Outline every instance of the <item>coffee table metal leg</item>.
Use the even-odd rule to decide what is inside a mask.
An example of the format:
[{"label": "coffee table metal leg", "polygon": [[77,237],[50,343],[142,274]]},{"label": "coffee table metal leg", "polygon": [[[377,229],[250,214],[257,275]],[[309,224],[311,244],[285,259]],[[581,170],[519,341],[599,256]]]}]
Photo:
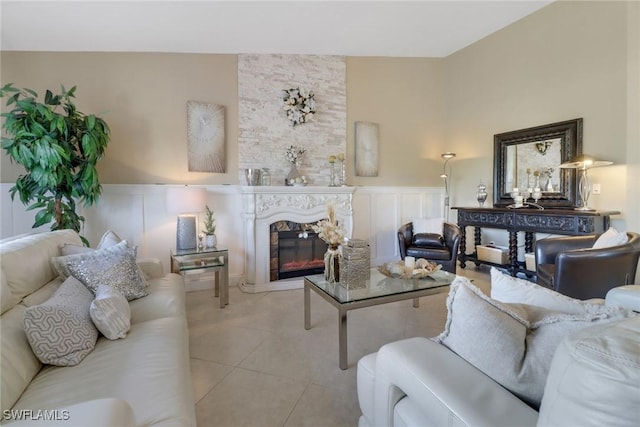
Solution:
[{"label": "coffee table metal leg", "polygon": [[304,326],[305,330],[309,330],[310,328],[310,288],[305,279],[304,286]]},{"label": "coffee table metal leg", "polygon": [[348,369],[347,337],[347,310],[340,308],[339,311],[339,365],[341,370],[345,370]]}]

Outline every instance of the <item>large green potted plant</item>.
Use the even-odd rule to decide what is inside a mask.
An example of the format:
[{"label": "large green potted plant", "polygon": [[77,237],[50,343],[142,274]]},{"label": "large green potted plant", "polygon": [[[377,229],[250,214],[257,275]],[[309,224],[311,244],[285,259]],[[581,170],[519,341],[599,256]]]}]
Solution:
[{"label": "large green potted plant", "polygon": [[0,97],[7,98],[6,104],[11,110],[2,114],[3,120],[2,128],[6,133],[1,140],[1,145],[11,160],[23,166],[27,173],[19,176],[10,192],[12,200],[17,192],[22,203],[28,206],[28,210],[40,209],[36,214],[33,228],[53,222],[50,230],[69,229],[80,231],[84,218],[76,212],[76,200],[87,206],[93,205],[102,193],[96,168],[97,161],[102,157],[110,138],[110,130],[105,121],[94,115],[87,115],[77,110],[72,100],[75,96],[76,86],[67,91],[62,85],[60,95],[47,90],[43,102],[37,100],[38,94],[29,88],[19,89],[8,83],[0,89]]}]

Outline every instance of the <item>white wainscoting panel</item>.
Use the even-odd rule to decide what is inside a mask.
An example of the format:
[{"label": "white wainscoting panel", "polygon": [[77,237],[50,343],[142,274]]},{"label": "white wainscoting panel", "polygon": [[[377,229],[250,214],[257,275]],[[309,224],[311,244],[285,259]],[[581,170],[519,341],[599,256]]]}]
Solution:
[{"label": "white wainscoting panel", "polygon": [[354,220],[354,237],[368,239],[370,244],[371,252],[371,262],[373,266],[400,259],[397,237],[399,227],[415,218],[421,218],[442,217],[444,202],[444,189],[436,187],[358,187],[353,198]]},{"label": "white wainscoting panel", "polygon": [[[103,193],[97,205],[81,210],[86,219],[85,226],[81,233],[88,238],[92,246],[97,245],[102,234],[109,229],[138,246],[138,257],[143,258],[151,257],[160,259],[165,270],[170,271],[170,249],[175,246],[176,215],[166,211],[166,185],[108,185],[103,185]],[[443,210],[444,188],[428,187],[357,187],[352,200],[354,214],[353,237],[370,240],[372,266],[399,259],[396,237],[397,229],[403,224],[419,217],[440,217]],[[241,187],[228,185],[201,185],[207,192],[207,204],[214,210],[217,228],[218,245],[229,250],[230,282],[235,285],[243,279],[246,252],[243,237],[243,208]],[[18,234],[49,230],[48,225],[35,230],[31,228],[35,213],[27,211],[18,199],[12,202],[9,193],[12,183],[0,184],[0,239]],[[199,228],[202,224],[202,216],[199,217]]]}]

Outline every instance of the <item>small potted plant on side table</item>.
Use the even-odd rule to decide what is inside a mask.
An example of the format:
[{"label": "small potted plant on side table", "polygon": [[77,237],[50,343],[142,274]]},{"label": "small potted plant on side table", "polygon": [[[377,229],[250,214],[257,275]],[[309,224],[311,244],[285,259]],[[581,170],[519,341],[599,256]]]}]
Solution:
[{"label": "small potted plant on side table", "polygon": [[215,234],[216,227],[215,223],[214,212],[206,205],[204,224],[205,243],[205,247],[210,248],[217,246],[217,238]]}]

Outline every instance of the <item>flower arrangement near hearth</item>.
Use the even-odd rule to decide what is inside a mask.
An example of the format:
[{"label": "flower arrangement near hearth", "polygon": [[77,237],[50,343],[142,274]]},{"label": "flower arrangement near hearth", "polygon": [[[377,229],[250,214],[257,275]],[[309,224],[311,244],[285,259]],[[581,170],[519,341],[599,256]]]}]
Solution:
[{"label": "flower arrangement near hearth", "polygon": [[308,122],[313,118],[316,111],[316,106],[313,92],[297,87],[283,90],[283,108],[286,113],[288,118],[291,122],[293,127],[300,124]]},{"label": "flower arrangement near hearth", "polygon": [[325,278],[329,283],[339,282],[339,267],[341,255],[339,251],[339,247],[344,241],[346,232],[338,223],[336,215],[336,208],[334,204],[328,204],[326,208],[327,218],[319,221],[310,227],[319,235],[317,236],[329,245],[324,257],[325,271]]},{"label": "flower arrangement near hearth", "polygon": [[317,233],[319,238],[326,242],[330,247],[334,246],[336,247],[343,243],[346,233],[346,232],[338,223],[336,215],[336,208],[334,204],[328,204],[326,208],[327,218],[319,221],[314,225],[311,226],[313,231]]}]

